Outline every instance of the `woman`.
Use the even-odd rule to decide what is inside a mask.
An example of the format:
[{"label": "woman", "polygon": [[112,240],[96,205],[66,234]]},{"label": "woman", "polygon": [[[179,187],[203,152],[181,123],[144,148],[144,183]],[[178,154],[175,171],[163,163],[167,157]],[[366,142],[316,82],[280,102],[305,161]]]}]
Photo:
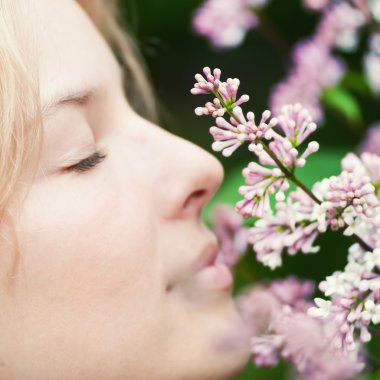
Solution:
[{"label": "woman", "polygon": [[[172,135],[135,113],[129,102],[148,90],[130,45],[115,22],[110,1],[38,0],[0,0],[1,129],[0,134],[1,215],[0,298],[0,380],[195,379],[231,379],[245,364],[248,354],[248,342],[231,296],[231,275],[224,266],[213,265],[217,248],[215,238],[200,221],[200,211],[222,182],[222,167],[212,156],[190,143]],[[136,89],[128,99],[124,96],[122,63],[123,54],[130,73],[124,76],[126,83],[137,82]],[[153,109],[151,101],[146,96],[145,109]]]}]

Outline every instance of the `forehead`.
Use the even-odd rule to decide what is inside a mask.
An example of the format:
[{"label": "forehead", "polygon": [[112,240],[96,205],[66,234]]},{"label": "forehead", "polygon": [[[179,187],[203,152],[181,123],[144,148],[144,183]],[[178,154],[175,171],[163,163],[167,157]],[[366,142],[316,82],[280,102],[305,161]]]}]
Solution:
[{"label": "forehead", "polygon": [[37,42],[41,100],[43,104],[48,103],[59,94],[63,94],[74,89],[98,87],[110,80],[120,75],[120,68],[109,47],[88,16],[74,0],[40,0],[35,2],[36,12],[32,17],[36,18],[34,23]]}]

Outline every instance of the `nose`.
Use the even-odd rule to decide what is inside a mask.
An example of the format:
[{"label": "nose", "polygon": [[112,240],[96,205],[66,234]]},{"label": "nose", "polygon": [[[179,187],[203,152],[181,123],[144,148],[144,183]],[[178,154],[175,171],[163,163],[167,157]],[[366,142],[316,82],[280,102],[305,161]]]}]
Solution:
[{"label": "nose", "polygon": [[224,175],[224,171],[222,166],[216,158],[201,148],[194,144],[170,133],[160,129],[161,135],[158,141],[155,141],[156,148],[159,147],[160,176],[158,198],[159,198],[161,215],[168,219],[178,219],[196,216],[198,218],[203,207],[215,193],[222,182]]}]

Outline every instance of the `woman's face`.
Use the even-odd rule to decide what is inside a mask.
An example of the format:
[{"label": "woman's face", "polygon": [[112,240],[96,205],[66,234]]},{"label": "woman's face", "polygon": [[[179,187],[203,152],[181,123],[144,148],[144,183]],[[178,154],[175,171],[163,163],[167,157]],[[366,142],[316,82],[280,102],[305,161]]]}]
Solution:
[{"label": "woman's face", "polygon": [[[248,354],[248,342],[241,339],[242,325],[230,295],[229,277],[221,271],[197,270],[215,250],[215,238],[200,220],[200,211],[219,186],[223,175],[222,167],[212,156],[190,143],[163,130],[137,115],[130,107],[123,93],[121,71],[109,48],[81,8],[72,0],[39,0],[34,3],[37,10],[34,21],[39,49],[41,102],[45,105],[43,149],[37,176],[20,210],[11,209],[19,256],[12,291],[5,287],[6,280],[14,268],[15,256],[2,255],[0,263],[2,279],[0,318],[0,379],[44,380],[113,379],[195,379],[200,380],[229,378],[244,365]],[[74,170],[67,169],[98,150],[107,155],[94,166],[82,164]]]}]

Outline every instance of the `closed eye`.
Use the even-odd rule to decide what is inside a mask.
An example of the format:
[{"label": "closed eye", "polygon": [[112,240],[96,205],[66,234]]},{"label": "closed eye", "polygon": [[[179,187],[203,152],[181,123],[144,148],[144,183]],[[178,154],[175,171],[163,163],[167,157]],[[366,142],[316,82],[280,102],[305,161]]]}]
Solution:
[{"label": "closed eye", "polygon": [[65,170],[70,172],[72,171],[80,173],[86,172],[86,171],[90,170],[96,166],[101,162],[107,157],[103,152],[99,151],[95,151],[92,155],[82,160],[76,164],[66,168]]}]

